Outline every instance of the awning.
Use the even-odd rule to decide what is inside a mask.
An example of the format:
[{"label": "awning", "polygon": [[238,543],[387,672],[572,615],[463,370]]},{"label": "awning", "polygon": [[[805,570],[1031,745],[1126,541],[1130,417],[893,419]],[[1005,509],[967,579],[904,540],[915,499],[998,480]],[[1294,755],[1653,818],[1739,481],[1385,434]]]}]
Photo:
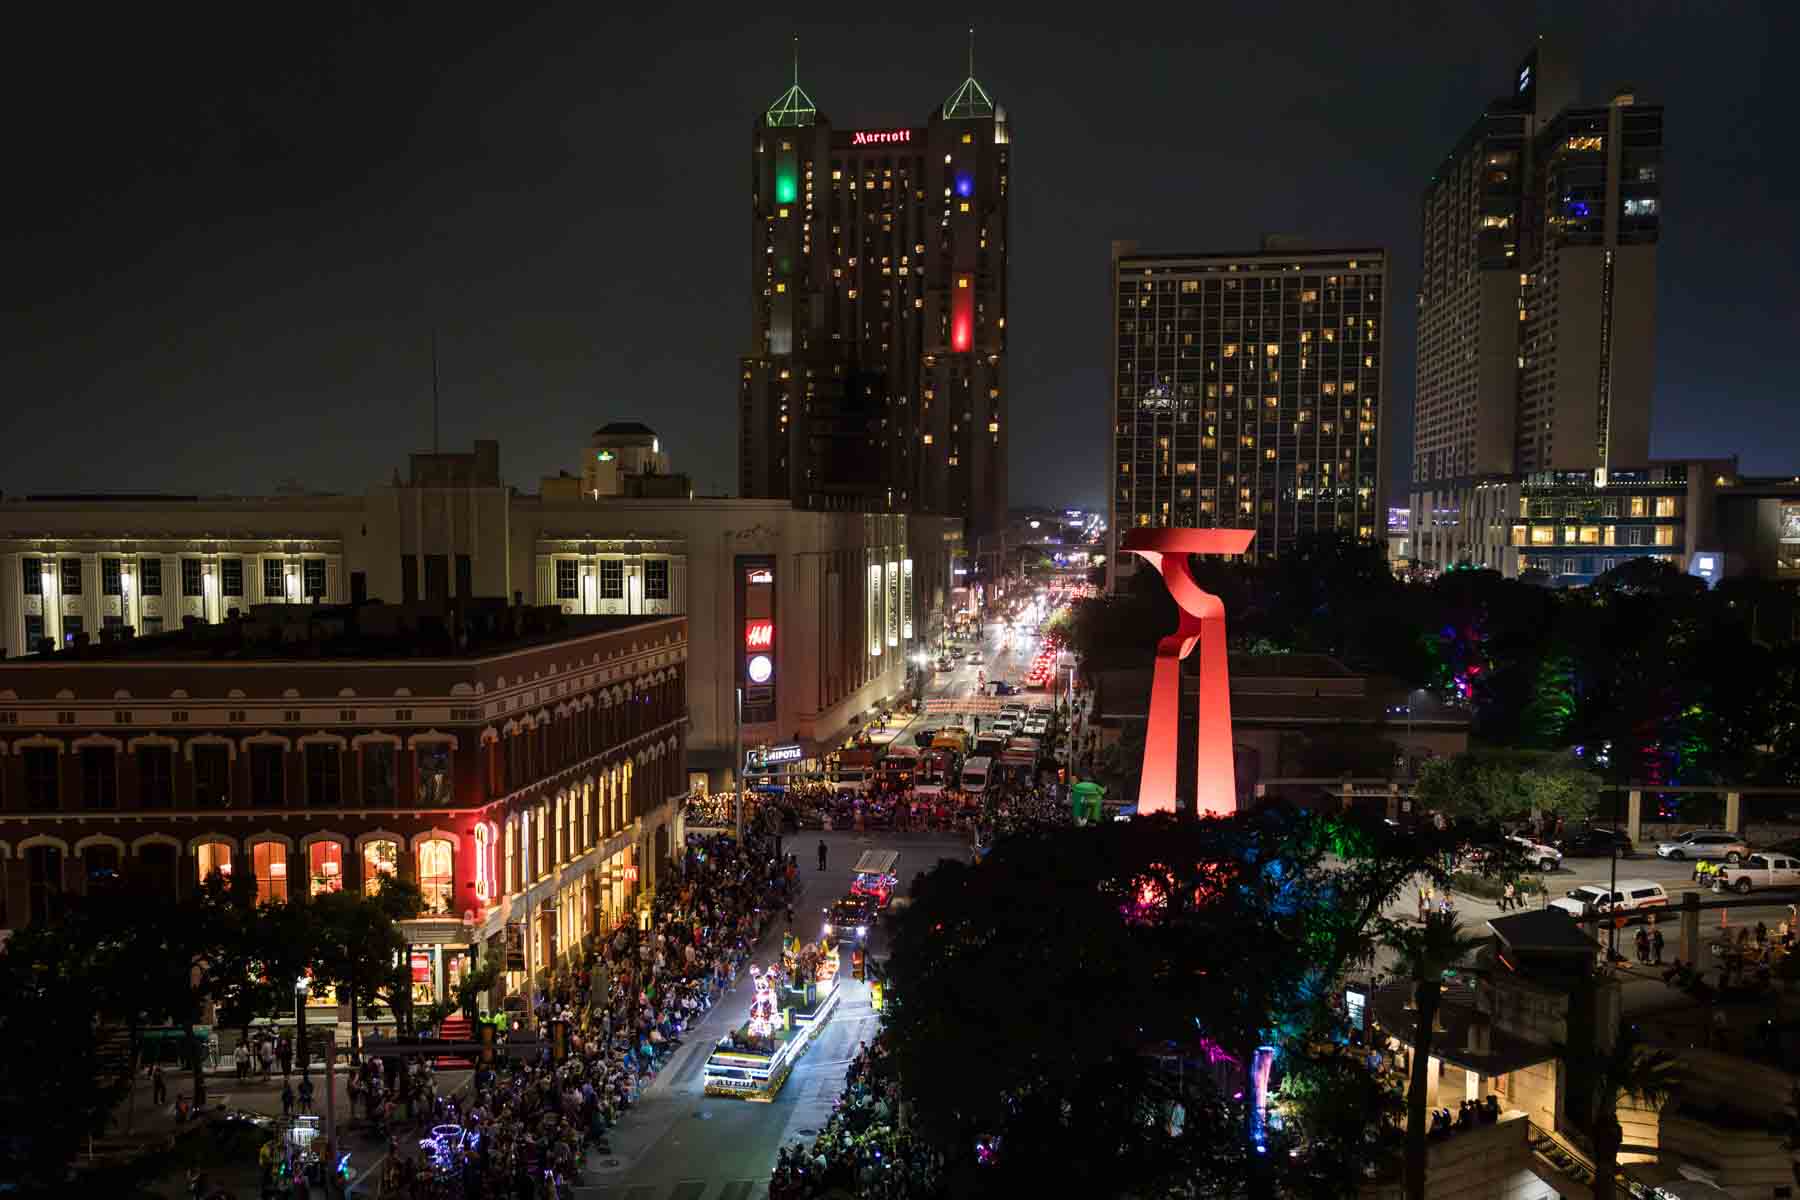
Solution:
[{"label": "awning", "polygon": [[887,850],[870,850],[862,853],[853,869],[855,874],[892,874],[899,856],[897,851]]}]

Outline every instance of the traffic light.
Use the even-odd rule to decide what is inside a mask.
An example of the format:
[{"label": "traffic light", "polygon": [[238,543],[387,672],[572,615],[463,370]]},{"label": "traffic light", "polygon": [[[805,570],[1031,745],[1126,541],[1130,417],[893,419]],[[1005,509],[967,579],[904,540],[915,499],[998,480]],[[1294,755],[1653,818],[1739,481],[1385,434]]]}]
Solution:
[{"label": "traffic light", "polygon": [[852,954],[852,968],[853,978],[859,981],[866,980],[866,962],[864,952],[860,949],[853,949]]}]

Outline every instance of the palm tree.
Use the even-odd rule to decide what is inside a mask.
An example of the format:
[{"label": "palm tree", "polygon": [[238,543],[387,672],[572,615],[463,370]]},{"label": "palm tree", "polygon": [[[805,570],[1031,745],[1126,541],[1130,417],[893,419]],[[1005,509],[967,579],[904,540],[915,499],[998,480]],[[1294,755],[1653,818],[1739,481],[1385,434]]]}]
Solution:
[{"label": "palm tree", "polygon": [[1616,1112],[1619,1099],[1625,1096],[1641,1107],[1661,1109],[1684,1081],[1684,1069],[1671,1053],[1643,1045],[1629,1030],[1623,1031],[1609,1050],[1573,1056],[1564,1050],[1564,1063],[1569,1067],[1571,1082],[1583,1089],[1575,1094],[1584,1102],[1577,1118],[1593,1144],[1595,1175],[1593,1190],[1595,1200],[1613,1200],[1623,1131]]},{"label": "palm tree", "polygon": [[1487,939],[1466,934],[1458,920],[1431,914],[1422,926],[1394,921],[1384,923],[1380,940],[1400,958],[1398,972],[1414,980],[1416,1017],[1408,1095],[1404,1166],[1406,1200],[1424,1200],[1426,1167],[1426,1101],[1431,1044],[1441,997],[1443,974],[1483,944]]}]

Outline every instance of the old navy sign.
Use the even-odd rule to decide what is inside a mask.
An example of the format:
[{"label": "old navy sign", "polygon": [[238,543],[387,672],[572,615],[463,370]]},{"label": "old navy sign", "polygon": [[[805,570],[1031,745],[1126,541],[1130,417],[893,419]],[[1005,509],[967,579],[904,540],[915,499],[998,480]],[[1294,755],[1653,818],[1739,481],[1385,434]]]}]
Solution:
[{"label": "old navy sign", "polygon": [[753,619],[745,621],[745,645],[747,650],[766,650],[772,648],[774,629],[773,621],[768,619]]},{"label": "old navy sign", "polygon": [[911,139],[912,129],[885,131],[857,131],[852,134],[852,146],[891,143],[909,143]]}]

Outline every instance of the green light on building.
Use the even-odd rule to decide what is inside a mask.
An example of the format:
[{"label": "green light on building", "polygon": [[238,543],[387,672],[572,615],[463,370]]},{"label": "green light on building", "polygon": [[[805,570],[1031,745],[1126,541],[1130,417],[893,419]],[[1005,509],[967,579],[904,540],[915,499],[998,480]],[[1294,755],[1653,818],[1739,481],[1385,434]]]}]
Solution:
[{"label": "green light on building", "polygon": [[776,199],[778,204],[793,204],[797,199],[797,181],[792,166],[778,168],[776,178]]}]

